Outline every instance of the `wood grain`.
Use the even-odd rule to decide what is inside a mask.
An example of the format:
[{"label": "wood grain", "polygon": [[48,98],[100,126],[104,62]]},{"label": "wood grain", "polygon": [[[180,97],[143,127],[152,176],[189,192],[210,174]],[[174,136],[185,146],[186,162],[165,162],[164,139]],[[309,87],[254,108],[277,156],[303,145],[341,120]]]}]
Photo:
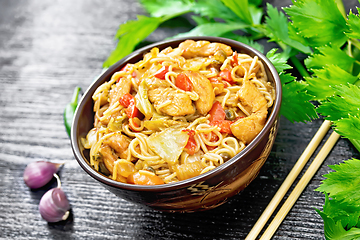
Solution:
[{"label": "wood grain", "polygon": [[[308,123],[291,123],[282,117],[280,129],[270,156],[257,178],[249,187],[222,206],[210,211],[190,214],[173,214],[163,213],[142,207],[118,198],[106,190],[82,170],[73,157],[68,136],[63,125],[63,109],[70,99],[75,86],[80,86],[85,90],[102,69],[102,64],[115,45],[113,37],[120,23],[144,13],[137,1],[127,0],[116,1],[84,0],[41,1],[31,0],[0,0],[0,191],[0,239],[244,239],[271,198],[320,125],[321,120]],[[346,139],[341,139],[337,144],[319,171],[305,190],[276,233],[273,239],[324,239],[322,220],[313,208],[321,208],[324,201],[323,195],[314,191],[319,185],[323,175],[330,170],[327,166],[354,157],[358,158],[359,154]],[[22,179],[23,170],[30,161],[45,160],[65,162],[59,173],[62,181],[62,185],[71,203],[72,213],[70,220],[63,223],[49,224],[42,219],[38,211],[38,202],[47,189],[55,186],[55,180],[40,190],[28,190]],[[165,28],[150,36],[149,41],[156,41],[176,33],[180,29]],[[291,1],[268,1],[280,6],[286,6]],[[355,6],[356,1],[346,1],[347,8]]]}]

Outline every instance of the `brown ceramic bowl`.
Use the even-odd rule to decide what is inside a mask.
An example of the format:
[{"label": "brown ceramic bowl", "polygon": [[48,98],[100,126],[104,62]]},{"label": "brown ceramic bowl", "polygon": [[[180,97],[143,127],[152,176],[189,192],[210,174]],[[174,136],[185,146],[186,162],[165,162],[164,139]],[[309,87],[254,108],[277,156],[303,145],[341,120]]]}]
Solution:
[{"label": "brown ceramic bowl", "polygon": [[281,102],[281,83],[277,71],[268,59],[262,54],[256,50],[246,45],[239,42],[223,38],[213,37],[192,37],[193,40],[206,40],[212,42],[220,42],[231,46],[234,51],[248,54],[253,57],[256,55],[264,64],[269,80],[274,84],[276,95],[273,107],[269,111],[268,119],[266,125],[254,140],[243,150],[234,157],[213,170],[192,178],[174,183],[161,185],[149,186],[127,184],[115,181],[100,173],[93,169],[89,164],[89,150],[84,149],[80,141],[81,137],[85,137],[87,133],[93,126],[94,117],[92,96],[94,92],[103,82],[108,81],[115,72],[120,70],[127,63],[135,63],[142,59],[143,55],[155,46],[161,50],[169,46],[176,47],[183,41],[190,38],[174,39],[160,42],[147,46],[136,51],[119,61],[104,72],[87,90],[80,102],[75,115],[72,127],[71,138],[72,149],[77,160],[83,170],[110,191],[121,198],[148,206],[154,209],[171,212],[188,212],[199,211],[214,208],[224,203],[231,197],[235,195],[245,188],[257,175],[269,155],[275,139],[279,123],[279,113]]}]

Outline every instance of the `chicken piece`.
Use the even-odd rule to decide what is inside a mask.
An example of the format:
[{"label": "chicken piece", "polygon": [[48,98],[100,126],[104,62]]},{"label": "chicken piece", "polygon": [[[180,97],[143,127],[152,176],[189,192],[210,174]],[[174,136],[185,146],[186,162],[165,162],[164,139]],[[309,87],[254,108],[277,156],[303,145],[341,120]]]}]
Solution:
[{"label": "chicken piece", "polygon": [[255,85],[248,80],[244,82],[241,88],[238,92],[238,98],[240,102],[245,109],[250,115],[244,118],[240,118],[234,123],[230,125],[230,128],[235,137],[246,144],[252,141],[263,128],[265,125],[268,111],[267,110],[267,102],[265,98]]},{"label": "chicken piece", "polygon": [[109,145],[103,145],[99,150],[99,151],[102,156],[103,161],[105,165],[105,166],[112,175],[113,171],[114,163],[118,158]]},{"label": "chicken piece", "polygon": [[[131,174],[136,171],[135,166],[132,162],[129,162],[125,160],[119,160],[121,161],[117,163],[116,177],[116,181],[118,181],[126,183],[127,181],[127,177]],[[105,166],[112,175],[114,174],[114,169],[115,163],[118,159],[116,155],[114,153],[112,148],[108,145],[104,145],[100,148],[100,152],[103,157],[103,159]]]},{"label": "chicken piece", "polygon": [[127,150],[130,143],[130,140],[125,136],[121,134],[115,134],[105,140],[104,140],[103,144],[108,145],[113,149],[116,151],[116,155],[123,159],[127,159]]},{"label": "chicken piece", "polygon": [[184,71],[183,73],[189,78],[192,84],[193,90],[195,92],[199,95],[199,99],[195,101],[195,105],[197,109],[197,110],[200,114],[204,115],[208,113],[212,107],[213,103],[215,99],[215,95],[212,84],[211,84],[210,80],[201,74],[197,72],[189,71]]},{"label": "chicken piece", "polygon": [[157,88],[148,91],[149,100],[154,104],[155,109],[161,113],[166,114],[172,116],[182,116],[192,114],[196,112],[192,104],[190,97],[185,93],[179,91],[172,88]]},{"label": "chicken piece", "polygon": [[[118,101],[124,94],[129,93],[130,93],[131,87],[131,81],[129,78],[123,77],[119,79],[119,81],[114,85],[116,86],[112,88],[109,93],[109,107],[110,107]],[[121,111],[118,111],[114,112],[110,115],[108,117],[104,118],[101,120],[101,124],[107,125],[110,122],[111,118],[115,118],[122,115],[120,112]],[[121,109],[120,110],[123,108],[120,104]],[[99,115],[102,116],[102,115],[103,114]],[[104,112],[103,110],[102,113]]]},{"label": "chicken piece", "polygon": [[152,78],[146,78],[144,79],[146,83],[146,85],[148,88],[148,90],[159,88],[167,88],[171,86],[167,81],[154,77],[150,77]]},{"label": "chicken piece", "polygon": [[222,50],[226,53],[227,56],[231,56],[233,52],[231,48],[231,47],[221,43],[211,43],[207,41],[201,41],[187,40],[181,43],[180,42],[179,48],[183,50],[182,56],[185,58],[203,57],[207,57],[215,54],[217,51]]},{"label": "chicken piece", "polygon": [[130,142],[127,138],[127,137],[121,134],[115,134],[104,141],[100,149],[100,152],[103,158],[104,163],[106,167],[109,171],[111,173],[113,173],[114,162],[119,158],[123,159],[127,159],[127,150],[130,143]]},{"label": "chicken piece", "polygon": [[126,77],[123,77],[119,79],[120,80],[116,83],[115,87],[110,90],[109,94],[109,98],[110,106],[112,105],[120,99],[124,94],[129,93],[130,93],[131,87],[131,81],[130,79]]},{"label": "chicken piece", "polygon": [[250,114],[253,113],[261,111],[264,107],[267,108],[267,101],[263,95],[255,85],[250,80],[246,80],[237,94],[240,102],[247,110]]}]

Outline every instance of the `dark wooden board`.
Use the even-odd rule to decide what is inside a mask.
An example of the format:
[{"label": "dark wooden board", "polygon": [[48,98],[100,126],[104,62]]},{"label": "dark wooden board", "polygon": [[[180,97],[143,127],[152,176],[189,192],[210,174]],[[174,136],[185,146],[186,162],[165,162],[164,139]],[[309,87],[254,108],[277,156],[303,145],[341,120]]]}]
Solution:
[{"label": "dark wooden board", "polygon": [[[120,23],[144,13],[139,3],[131,0],[110,1],[92,0],[65,0],[59,1],[41,0],[0,0],[0,174],[0,239],[244,239],[322,122],[318,120],[308,123],[291,123],[282,117],[278,135],[270,156],[257,178],[241,193],[232,198],[229,202],[213,210],[189,214],[172,214],[159,212],[139,206],[121,199],[107,191],[84,172],[76,162],[71,151],[70,142],[63,125],[63,109],[70,99],[75,86],[80,86],[85,90],[102,69],[103,62],[115,46],[113,37]],[[353,157],[359,158],[359,154],[346,139],[340,139],[331,153],[298,200],[275,234],[274,239],[324,239],[322,220],[313,208],[321,208],[324,202],[324,195],[313,190],[319,186],[323,174],[329,171],[327,165],[334,164]],[[38,202],[47,189],[55,186],[55,180],[40,190],[31,191],[25,185],[22,177],[25,166],[30,162],[37,160],[66,161],[60,172],[63,189],[67,194],[72,206],[72,216],[68,222],[57,224],[49,224],[42,219],[38,211]],[[183,30],[166,28],[150,36],[150,41],[157,41]],[[278,7],[289,5],[290,1],[268,1]],[[358,5],[358,1],[345,1],[347,8]]]}]

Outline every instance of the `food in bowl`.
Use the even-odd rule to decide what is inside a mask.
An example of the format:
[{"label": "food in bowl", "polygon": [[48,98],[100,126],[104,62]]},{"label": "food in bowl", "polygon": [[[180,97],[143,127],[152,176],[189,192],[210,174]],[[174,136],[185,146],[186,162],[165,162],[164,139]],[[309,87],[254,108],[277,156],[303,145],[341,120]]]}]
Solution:
[{"label": "food in bowl", "polygon": [[176,47],[168,47],[160,51],[157,47],[152,48],[141,60],[135,63],[127,63],[121,70],[114,73],[110,80],[99,86],[92,95],[94,103],[94,126],[82,140],[83,147],[90,150],[90,165],[96,170],[119,182],[141,185],[156,185],[176,182],[191,178],[212,170],[232,158],[248,145],[264,127],[268,116],[268,110],[273,104],[275,97],[274,87],[268,79],[263,63],[257,57],[233,51],[230,46],[219,42],[185,40]]}]

